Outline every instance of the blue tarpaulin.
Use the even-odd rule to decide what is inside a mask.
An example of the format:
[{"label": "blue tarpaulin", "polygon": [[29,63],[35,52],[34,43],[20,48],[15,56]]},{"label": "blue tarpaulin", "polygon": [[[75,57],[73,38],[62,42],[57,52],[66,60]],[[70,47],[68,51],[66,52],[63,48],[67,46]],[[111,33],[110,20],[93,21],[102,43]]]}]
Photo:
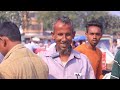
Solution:
[{"label": "blue tarpaulin", "polygon": [[86,40],[86,36],[75,36],[73,40],[74,41]]}]

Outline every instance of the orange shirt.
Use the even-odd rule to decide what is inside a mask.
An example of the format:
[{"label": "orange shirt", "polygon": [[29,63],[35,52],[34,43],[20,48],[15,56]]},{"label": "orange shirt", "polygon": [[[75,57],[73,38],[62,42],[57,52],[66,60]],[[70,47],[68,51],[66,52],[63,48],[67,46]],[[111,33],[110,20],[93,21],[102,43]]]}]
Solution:
[{"label": "orange shirt", "polygon": [[83,44],[79,45],[79,46],[75,48],[75,50],[84,54],[88,57],[91,63],[94,70],[95,75],[97,79],[101,79],[103,77],[102,74],[102,51],[101,53],[100,49],[96,48],[96,50],[93,50],[89,48],[86,44]]}]

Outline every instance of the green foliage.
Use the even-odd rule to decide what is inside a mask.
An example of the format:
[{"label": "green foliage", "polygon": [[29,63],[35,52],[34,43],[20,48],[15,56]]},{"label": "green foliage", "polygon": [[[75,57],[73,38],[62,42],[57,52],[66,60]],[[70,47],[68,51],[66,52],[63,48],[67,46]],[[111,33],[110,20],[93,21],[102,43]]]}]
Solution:
[{"label": "green foliage", "polygon": [[21,11],[0,11],[0,22],[9,21],[11,21],[15,23],[19,26],[21,25]]},{"label": "green foliage", "polygon": [[[108,11],[38,11],[37,16],[36,14],[38,22],[41,22],[42,21],[44,25],[44,30],[52,30],[52,26],[57,17],[61,16],[65,15],[63,16],[68,16],[72,21],[73,19],[74,29],[77,30],[85,30],[85,25],[89,20],[93,19],[97,19],[101,22],[102,22],[104,28],[103,29],[103,33],[111,33],[115,31],[119,31],[120,27],[120,17],[116,16],[113,16],[108,13]],[[23,13],[28,13],[28,11],[0,11],[0,22],[9,21],[11,21],[15,23],[19,26],[21,25],[25,25],[22,21]],[[27,17],[27,21],[29,24],[30,19],[28,15]]]},{"label": "green foliage", "polygon": [[100,18],[98,17],[103,16],[107,14],[107,12],[97,11],[39,11],[37,15],[39,17],[37,18],[39,22],[42,21],[43,21],[44,25],[44,30],[52,30],[52,25],[56,18],[60,16],[64,16],[63,15],[65,16],[69,16],[70,19],[74,21],[73,22],[75,30],[83,30],[86,28],[84,27],[86,23],[87,22],[92,19],[94,18],[95,19]]},{"label": "green foliage", "polygon": [[65,15],[63,16],[69,16],[72,20],[76,19],[77,16],[76,16],[74,11],[39,11],[38,16],[37,14],[38,18],[38,21],[41,22],[41,20],[44,24],[44,30],[52,30],[52,26],[57,17]]}]

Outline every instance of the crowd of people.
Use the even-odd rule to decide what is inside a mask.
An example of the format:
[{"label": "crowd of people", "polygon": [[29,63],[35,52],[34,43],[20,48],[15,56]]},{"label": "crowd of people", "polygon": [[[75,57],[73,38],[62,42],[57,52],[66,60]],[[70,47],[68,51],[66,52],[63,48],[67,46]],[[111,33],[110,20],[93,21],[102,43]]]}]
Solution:
[{"label": "crowd of people", "polygon": [[[102,79],[105,77],[102,73],[102,53],[100,49],[96,47],[100,40],[103,34],[102,32],[103,28],[102,24],[98,21],[97,20],[93,20],[89,21],[86,25],[86,30],[85,34],[87,38],[87,42],[85,41],[79,42],[79,44],[73,40],[75,36],[76,33],[74,29],[72,20],[68,17],[67,16],[63,16],[57,18],[53,25],[53,30],[51,34],[52,36],[52,40],[48,40],[46,44],[41,43],[39,38],[35,37],[26,39],[24,43],[21,40],[21,35],[19,29],[16,24],[15,24],[11,22],[6,22],[0,23],[0,78],[3,79]],[[114,40],[113,46],[111,46],[110,50],[115,56],[114,64],[113,65],[112,70],[109,77],[111,79],[119,79],[120,77],[120,72],[119,74],[120,68],[120,53],[119,48],[116,43],[116,40]],[[53,40],[54,42],[51,41]]]}]

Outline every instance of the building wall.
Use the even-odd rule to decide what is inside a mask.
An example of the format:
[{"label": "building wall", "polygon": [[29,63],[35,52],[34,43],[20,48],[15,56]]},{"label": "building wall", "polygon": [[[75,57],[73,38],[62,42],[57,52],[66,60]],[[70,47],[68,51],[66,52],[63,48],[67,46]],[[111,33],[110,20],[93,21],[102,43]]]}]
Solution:
[{"label": "building wall", "polygon": [[[43,24],[38,22],[36,16],[37,11],[28,11],[28,17],[30,18],[29,21],[29,26],[28,27],[23,29],[23,31],[24,35],[28,34],[28,33],[32,35],[33,33],[36,34],[34,33],[38,34],[43,32]],[[26,15],[24,18],[23,16],[23,21],[26,22],[27,22],[27,20]]]}]

